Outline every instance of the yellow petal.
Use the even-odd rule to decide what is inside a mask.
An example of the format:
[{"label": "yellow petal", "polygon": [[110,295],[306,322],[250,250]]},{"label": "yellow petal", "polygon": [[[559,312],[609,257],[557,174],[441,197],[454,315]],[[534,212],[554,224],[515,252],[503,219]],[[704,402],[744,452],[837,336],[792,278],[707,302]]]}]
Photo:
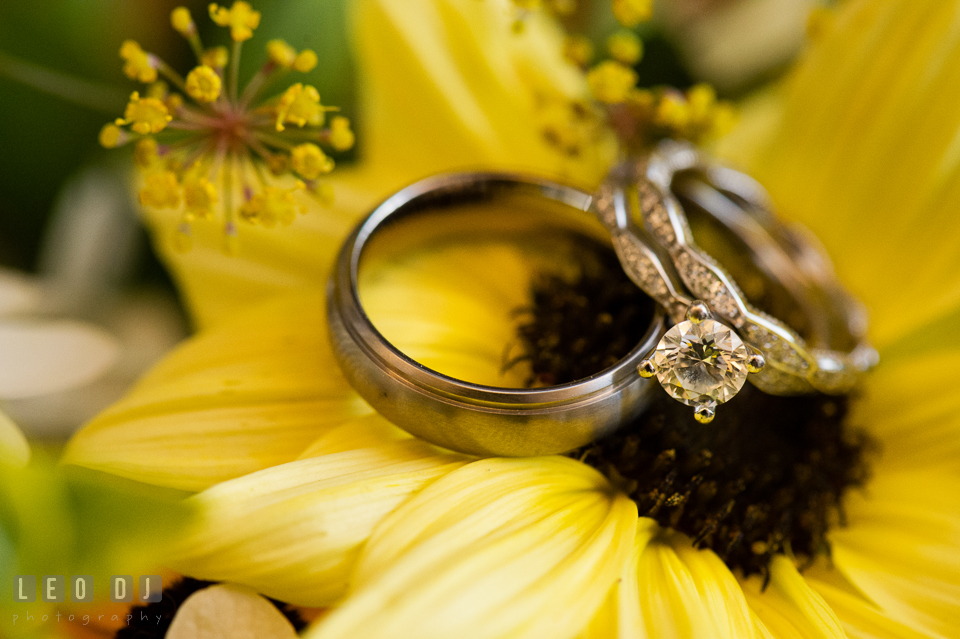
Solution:
[{"label": "yellow petal", "polygon": [[695,639],[701,637],[748,639],[753,636],[753,624],[740,586],[723,562],[711,550],[697,550],[692,547],[688,537],[668,531],[664,531],[651,541],[641,553],[637,565],[640,607],[648,637],[671,637]]},{"label": "yellow petal", "polygon": [[739,584],[730,571],[712,551],[694,549],[686,536],[659,527],[654,520],[641,517],[632,554],[625,563],[623,572],[606,603],[594,618],[581,639],[639,639],[667,637],[696,639],[702,637],[740,639],[748,639],[754,636],[754,623]]},{"label": "yellow petal", "polygon": [[947,637],[960,636],[960,530],[960,479],[956,474],[931,470],[895,472],[878,472],[867,487],[867,495],[850,495],[847,506],[849,525],[831,532],[832,555],[839,570],[889,617],[914,628],[939,633]]},{"label": "yellow petal", "polygon": [[756,615],[761,627],[758,631],[758,636],[772,635],[778,639],[796,638],[809,639],[845,639],[845,634],[835,614],[819,595],[811,589],[789,559],[782,555],[773,557],[770,566],[770,583],[764,591],[762,578],[755,576],[743,583],[743,590],[749,605]]},{"label": "yellow petal", "polygon": [[389,422],[377,412],[350,420],[342,425],[332,429],[319,437],[301,453],[300,459],[365,448],[379,446],[387,443],[410,439],[412,436]]},{"label": "yellow petal", "polygon": [[194,593],[187,598],[177,610],[165,637],[169,639],[294,639],[298,636],[293,626],[273,604],[249,589],[233,585],[214,585]]},{"label": "yellow petal", "polygon": [[512,32],[514,14],[509,0],[475,2],[460,0],[375,0],[356,4],[353,22],[361,72],[368,80],[362,92],[365,122],[364,145],[370,164],[403,166],[402,179],[408,181],[446,170],[483,167],[509,168],[569,178],[580,184],[594,185],[613,156],[601,153],[571,162],[547,144],[538,122],[538,104],[553,96],[584,97],[587,90],[577,69],[563,58],[564,40],[561,30],[542,15],[531,15],[522,34]]},{"label": "yellow petal", "polygon": [[270,468],[217,485],[192,498],[200,517],[196,525],[180,542],[170,565],[178,571],[199,578],[244,584],[280,600],[308,606],[325,606],[336,602],[346,590],[347,580],[361,548],[377,524],[408,497],[464,463],[465,457],[442,453],[417,439],[385,441],[378,445],[312,457]]},{"label": "yellow petal", "polygon": [[831,31],[811,48],[791,79],[780,129],[751,169],[770,191],[781,212],[808,225],[823,242],[835,261],[842,280],[871,307],[875,340],[882,347],[960,304],[960,215],[960,108],[960,2],[937,0],[856,0],[842,4]]},{"label": "yellow petal", "polygon": [[907,624],[900,623],[883,614],[878,608],[864,598],[827,583],[807,577],[807,581],[824,599],[837,615],[847,635],[852,639],[926,639],[933,636],[922,632]]},{"label": "yellow petal", "polygon": [[455,637],[459,639],[523,637],[574,637],[584,627],[609,592],[632,545],[637,519],[634,502],[614,491],[597,471],[568,458],[483,459],[465,466],[429,486],[382,522],[368,543],[354,577],[354,590],[343,605],[306,635],[315,638],[346,637]]},{"label": "yellow petal", "polygon": [[[862,427],[879,439],[884,467],[892,469],[925,468],[935,464],[960,469],[960,414],[956,411],[960,401],[960,387],[953,386],[952,379],[958,353],[941,350],[883,362],[867,379],[863,391],[864,395],[854,403],[850,421],[855,426]],[[943,379],[942,383],[930,383],[937,378]]]},{"label": "yellow petal", "polygon": [[30,459],[30,447],[24,435],[13,421],[4,413],[0,410],[0,467],[7,465],[14,467],[24,467]]},{"label": "yellow petal", "polygon": [[525,376],[521,367],[503,371],[505,347],[516,342],[516,311],[530,305],[531,263],[518,246],[499,243],[468,242],[432,248],[362,270],[360,290],[366,312],[378,330],[391,343],[403,345],[403,352],[428,367],[455,378],[486,385],[519,387],[523,385]]},{"label": "yellow petal", "polygon": [[653,538],[662,530],[654,520],[647,518],[639,518],[632,547],[621,568],[620,576],[611,589],[606,599],[580,635],[578,639],[606,639],[614,637],[618,639],[646,639],[648,635],[640,605],[638,574],[637,569],[639,558]]},{"label": "yellow petal", "polygon": [[598,181],[616,152],[608,137],[591,152],[573,160],[549,147],[542,132],[540,105],[547,96],[571,97],[586,94],[580,74],[562,57],[563,37],[558,27],[543,16],[531,17],[522,36],[511,31],[513,13],[508,0],[377,0],[355,4],[353,27],[359,70],[362,118],[366,125],[358,138],[362,163],[357,169],[338,170],[325,182],[332,187],[336,203],[328,210],[314,205],[287,230],[242,227],[240,257],[226,257],[219,252],[224,235],[215,225],[194,224],[192,251],[177,253],[170,238],[179,221],[178,212],[150,210],[145,213],[158,250],[185,295],[190,312],[200,327],[214,323],[249,304],[292,289],[324,282],[336,250],[356,220],[389,195],[417,179],[440,172],[477,168],[518,169],[588,184]]},{"label": "yellow petal", "polygon": [[85,426],[70,442],[63,461],[159,485],[193,491],[267,467],[296,459],[320,434],[354,417],[372,412],[341,376],[328,345],[322,292],[316,291],[264,305],[215,330],[190,340],[161,362],[130,394]]}]

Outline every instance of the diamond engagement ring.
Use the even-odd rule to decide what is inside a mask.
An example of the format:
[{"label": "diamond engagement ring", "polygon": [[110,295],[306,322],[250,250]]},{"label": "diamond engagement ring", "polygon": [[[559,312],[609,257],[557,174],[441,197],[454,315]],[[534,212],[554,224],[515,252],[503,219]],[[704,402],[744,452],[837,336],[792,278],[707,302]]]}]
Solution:
[{"label": "diamond engagement ring", "polygon": [[[541,180],[508,174],[465,173],[433,177],[405,188],[382,203],[348,237],[336,261],[328,292],[328,321],[332,348],[345,376],[359,395],[389,420],[414,435],[445,448],[476,455],[527,456],[565,452],[602,437],[641,413],[650,400],[654,385],[638,373],[638,365],[664,335],[664,312],[655,304],[637,345],[616,364],[583,379],[566,384],[541,388],[506,388],[485,386],[446,376],[413,360],[384,338],[364,310],[359,289],[360,271],[378,244],[392,246],[390,239],[422,240],[425,235],[479,228],[500,237],[522,230],[534,241],[545,234],[563,228],[581,243],[585,237],[609,243],[605,230],[588,213],[594,197],[581,191]],[[470,227],[463,224],[464,208],[473,207]],[[651,258],[667,279],[667,270],[651,252]],[[671,280],[664,286],[679,286]],[[393,228],[398,236],[388,237]]]},{"label": "diamond engagement ring", "polygon": [[[818,391],[833,394],[847,393],[877,361],[877,354],[866,339],[866,312],[838,283],[829,259],[810,234],[798,226],[788,226],[772,216],[766,194],[756,182],[744,174],[709,161],[692,145],[667,140],[643,160],[626,162],[614,169],[596,197],[595,212],[611,233],[621,261],[633,280],[666,308],[674,323],[652,353],[640,365],[641,376],[656,377],[672,397],[694,407],[697,420],[706,423],[713,418],[717,405],[734,397],[748,377],[759,389],[774,395],[793,395]],[[641,236],[643,244],[656,246],[683,284],[665,288],[663,276],[632,246]],[[723,267],[694,241],[690,218],[695,217],[709,232],[706,237],[730,258],[731,270]],[[735,266],[739,281],[750,283],[747,294],[730,273]],[[771,313],[759,311],[758,301]]]}]

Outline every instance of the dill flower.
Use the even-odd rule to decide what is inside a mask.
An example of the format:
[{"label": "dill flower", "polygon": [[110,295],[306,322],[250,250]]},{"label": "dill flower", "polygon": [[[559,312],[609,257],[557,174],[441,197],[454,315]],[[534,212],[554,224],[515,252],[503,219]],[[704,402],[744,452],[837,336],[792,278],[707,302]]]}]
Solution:
[{"label": "dill flower", "polygon": [[[699,84],[685,91],[666,86],[642,88],[642,79],[634,68],[643,56],[643,42],[633,29],[653,16],[653,0],[612,0],[610,10],[622,27],[606,37],[605,46],[609,58],[594,62],[594,45],[585,35],[569,34],[563,44],[563,55],[570,62],[583,70],[592,101],[553,97],[544,100],[545,121],[541,129],[545,137],[564,154],[575,156],[598,144],[600,130],[616,132],[621,152],[627,154],[642,153],[663,138],[686,139],[698,143],[709,143],[731,130],[734,120],[732,104],[718,99],[713,89],[705,84]],[[539,12],[563,17],[564,13],[554,4],[514,0],[521,21],[528,22]],[[515,28],[521,37],[523,28]]]},{"label": "dill flower", "polygon": [[[265,99],[262,94],[274,81],[291,72],[309,72],[319,63],[316,53],[309,49],[298,51],[281,39],[267,42],[268,60],[245,88],[238,85],[241,44],[253,37],[261,16],[248,2],[237,0],[229,8],[211,3],[208,16],[216,24],[229,30],[233,49],[222,47],[204,48],[190,10],[180,6],[171,12],[171,26],[189,42],[199,64],[183,76],[132,40],[124,42],[120,50],[125,75],[147,85],[144,92],[134,91],[122,117],[101,129],[99,142],[108,149],[134,143],[136,165],[145,173],[139,199],[146,208],[179,210],[181,216],[171,245],[181,252],[191,249],[194,222],[219,217],[222,227],[222,250],[234,255],[238,247],[239,220],[264,226],[288,225],[306,209],[295,194],[302,193],[324,204],[330,201],[330,189],[320,179],[334,169],[334,160],[322,150],[345,151],[353,146],[354,138],[348,118],[336,116],[328,123],[327,113],[337,109],[323,104],[316,87],[297,82],[280,95]],[[278,186],[280,177],[292,173],[299,177],[285,188]]]},{"label": "dill flower", "polygon": [[[179,543],[173,565],[197,576],[237,583],[288,601],[332,608],[306,632],[309,637],[690,637],[948,637],[960,635],[960,516],[956,502],[958,438],[953,346],[941,338],[956,325],[957,274],[948,269],[960,239],[955,141],[960,125],[956,30],[951,29],[958,2],[900,0],[884,4],[860,0],[845,4],[835,23],[793,74],[785,104],[748,158],[785,212],[808,223],[831,248],[839,272],[870,305],[883,362],[851,404],[846,423],[866,430],[883,448],[862,491],[846,491],[825,536],[832,551],[803,558],[786,544],[766,562],[766,575],[744,572],[681,528],[691,508],[679,497],[657,511],[644,498],[671,485],[628,486],[632,478],[567,457],[477,459],[437,449],[396,429],[362,402],[337,371],[324,332],[323,294],[317,284],[216,322],[155,368],[130,395],[86,426],[71,442],[64,461],[190,492],[201,519]],[[500,111],[499,94],[476,90],[466,70],[438,93],[422,67],[477,70],[477,60],[500,59],[511,30],[501,17],[502,5],[442,0],[364,2],[357,26],[359,43],[403,42],[396,50],[373,49],[362,58],[385,117],[381,135],[411,89],[435,96],[414,106],[429,114],[409,153],[418,170],[460,166],[459,149],[489,150],[485,143],[538,127],[537,109]],[[461,247],[447,254],[419,256],[438,270],[417,261],[385,265],[384,280],[367,282],[364,305],[400,348],[425,365],[483,383],[503,383],[501,348],[517,325],[509,311],[529,298],[534,274],[508,247]],[[541,173],[557,174],[556,156],[543,151],[526,136],[527,147],[501,148],[500,165],[512,168],[516,149],[542,162]],[[812,470],[798,465],[784,473],[800,481],[783,494],[801,506],[812,497],[801,482]],[[666,479],[687,471],[639,441],[635,453],[655,454]],[[477,135],[475,112],[461,115],[473,97],[492,128]],[[751,426],[778,434],[781,421],[761,414]],[[763,516],[764,503],[743,509],[741,528]],[[688,122],[683,109],[656,109],[665,122]],[[730,478],[734,512],[740,484],[756,480],[745,475]],[[382,172],[355,174],[375,189]],[[832,455],[826,447],[809,450],[814,457]],[[405,69],[403,89],[397,89],[397,69]],[[930,241],[929,223],[937,223],[937,242]],[[746,550],[761,556],[767,548],[751,544]],[[393,143],[371,154],[397,152]],[[449,33],[463,34],[451,48]]]}]

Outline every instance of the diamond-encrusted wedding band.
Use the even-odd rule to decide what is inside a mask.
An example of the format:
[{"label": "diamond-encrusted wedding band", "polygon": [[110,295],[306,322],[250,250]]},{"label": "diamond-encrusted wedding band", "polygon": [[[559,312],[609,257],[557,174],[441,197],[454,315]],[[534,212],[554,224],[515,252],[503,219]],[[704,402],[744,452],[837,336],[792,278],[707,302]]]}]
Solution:
[{"label": "diamond-encrusted wedding band", "polygon": [[[503,208],[503,198],[510,198],[515,208],[510,224],[534,224],[536,205],[545,199],[553,205],[545,220],[551,227],[580,232],[584,224],[592,225],[600,238],[604,234],[586,212],[594,199],[581,191],[541,180],[508,174],[466,173],[433,177],[405,188],[382,203],[348,237],[338,257],[328,290],[328,321],[332,347],[344,375],[359,394],[390,421],[409,432],[442,447],[470,454],[512,456],[544,455],[567,451],[606,435],[643,411],[655,388],[637,372],[640,361],[656,346],[664,331],[664,313],[658,305],[639,344],[612,367],[572,383],[543,388],[502,388],[478,385],[438,373],[409,358],[381,335],[364,311],[358,288],[358,275],[365,250],[383,229],[402,219],[428,212],[448,219],[460,205],[483,204]],[[424,218],[432,224],[436,218]]]},{"label": "diamond-encrusted wedding band", "polygon": [[[657,376],[671,395],[698,408],[698,418],[708,422],[716,405],[736,393],[746,376],[745,368],[758,369],[749,379],[763,391],[784,396],[819,391],[836,395],[849,391],[878,358],[866,338],[866,313],[860,304],[841,288],[828,257],[807,232],[780,222],[772,215],[765,191],[748,176],[710,161],[692,145],[667,140],[643,160],[627,162],[614,169],[596,200],[598,218],[616,235],[642,235],[666,254],[683,285],[665,291],[662,278],[641,255],[627,246],[628,238],[615,243],[634,282],[663,304],[677,325],[669,331],[653,356],[644,362],[642,372]],[[751,253],[758,268],[790,294],[809,326],[807,341],[790,326],[751,305],[730,274],[696,244],[673,181],[682,172],[697,177],[683,187],[683,195],[739,238]],[[724,325],[736,330],[737,340],[722,331]],[[707,319],[715,323],[695,330],[694,325]],[[748,365],[752,349],[763,356]],[[741,340],[747,344],[747,352],[738,350]],[[721,391],[705,392],[718,386]]]}]

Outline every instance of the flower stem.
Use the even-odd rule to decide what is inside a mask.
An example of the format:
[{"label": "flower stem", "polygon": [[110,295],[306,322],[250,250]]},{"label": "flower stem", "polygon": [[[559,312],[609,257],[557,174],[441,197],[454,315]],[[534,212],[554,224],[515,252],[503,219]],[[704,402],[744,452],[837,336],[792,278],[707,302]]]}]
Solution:
[{"label": "flower stem", "polygon": [[239,66],[242,43],[241,39],[233,41],[233,49],[230,61],[230,68],[229,89],[231,102],[236,103],[238,94],[239,74]]},{"label": "flower stem", "polygon": [[96,111],[112,114],[122,110],[128,98],[128,93],[118,88],[79,78],[26,61],[0,51],[0,75],[21,83],[34,89],[60,98]]}]

